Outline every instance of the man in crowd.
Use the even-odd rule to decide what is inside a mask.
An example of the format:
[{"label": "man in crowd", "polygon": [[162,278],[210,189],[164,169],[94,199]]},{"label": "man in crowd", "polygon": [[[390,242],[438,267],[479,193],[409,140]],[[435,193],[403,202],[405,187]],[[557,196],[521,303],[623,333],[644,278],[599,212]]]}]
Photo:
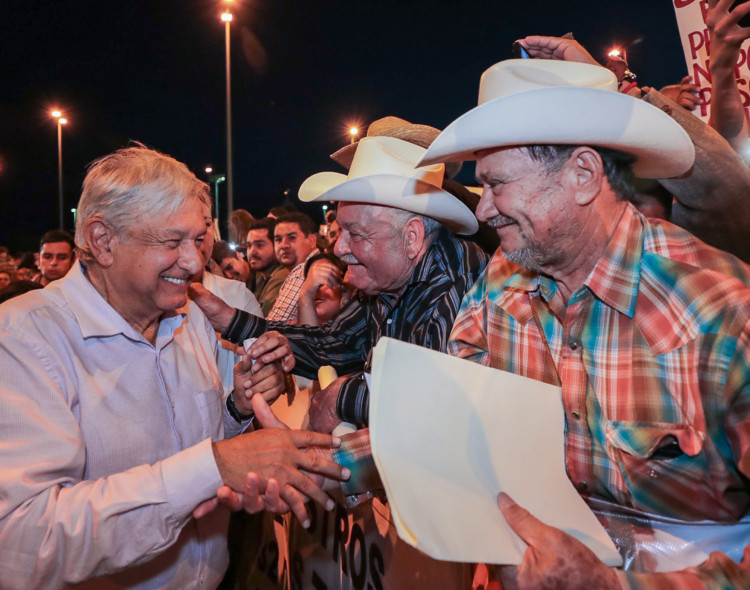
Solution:
[{"label": "man in crowd", "polygon": [[75,259],[74,249],[75,245],[74,238],[69,232],[62,230],[52,230],[44,234],[40,241],[40,247],[38,265],[40,272],[34,280],[44,286],[65,276],[72,266]]},{"label": "man in crowd", "polygon": [[[288,494],[285,501],[305,519],[304,502],[308,497],[325,504],[331,500],[300,469],[341,479],[342,469],[300,448],[332,445],[335,440],[317,433],[270,430],[241,434],[250,424],[253,394],[273,398],[283,390],[281,370],[264,391],[255,380],[248,357],[237,365],[234,391],[224,404],[215,360],[216,336],[203,314],[187,297],[189,278],[199,272],[203,263],[200,249],[207,232],[210,203],[208,188],[181,163],[142,146],[123,149],[95,162],[88,170],[78,208],[77,242],[80,258],[63,280],[3,304],[0,314],[0,402],[0,546],[3,588],[56,588],[79,583],[82,588],[120,587],[145,588],[215,588],[227,563],[225,510],[206,513],[223,484],[243,493],[248,471],[258,472],[261,490],[272,477]],[[205,518],[192,518],[194,509]]]},{"label": "man in crowd", "polygon": [[216,241],[212,250],[211,257],[225,277],[229,279],[241,282],[243,285],[247,285],[251,277],[250,267],[247,261],[226,241]]},{"label": "man in crowd", "polygon": [[[484,269],[488,257],[474,244],[458,239],[451,233],[474,234],[478,224],[470,210],[451,194],[441,188],[445,167],[439,166],[415,170],[414,166],[425,150],[417,144],[391,137],[366,137],[358,143],[350,175],[326,172],[312,176],[299,188],[302,201],[339,201],[337,219],[342,230],[334,253],[348,264],[347,281],[360,292],[333,321],[322,327],[286,325],[279,322],[259,320],[241,312],[236,313],[209,296],[196,299],[228,339],[236,341],[274,329],[287,336],[297,359],[297,373],[313,379],[320,365],[331,364],[341,376],[313,399],[311,426],[330,432],[342,419],[355,424],[367,424],[368,392],[363,372],[369,368],[371,350],[382,335],[444,351],[448,334],[462,297]],[[381,571],[390,588],[438,587],[466,587],[471,577],[466,564],[450,564],[433,561],[402,543],[388,554]],[[372,502],[356,513],[363,519],[347,525],[347,530],[361,529],[369,544],[373,535],[382,541],[396,535],[377,533]],[[315,565],[307,564],[306,577],[311,569],[326,579],[350,578],[356,573],[339,560],[328,569],[316,559]],[[370,438],[366,429],[344,437],[344,441],[361,443],[366,449]],[[345,488],[346,493],[366,489],[367,484],[357,480]],[[415,140],[423,140],[424,126],[409,126]],[[430,128],[429,142],[439,131]]]},{"label": "man in crowd", "polygon": [[[595,65],[534,59],[500,62],[484,73],[480,87],[480,105],[451,124],[433,143],[422,163],[477,159],[477,177],[484,189],[476,215],[496,228],[502,248],[463,303],[451,335],[450,352],[466,359],[561,386],[566,423],[565,463],[569,479],[603,519],[610,534],[617,537],[629,571],[619,572],[604,565],[583,545],[565,533],[540,522],[502,493],[497,500],[507,522],[529,546],[520,565],[498,568],[502,588],[635,588],[750,587],[750,547],[746,547],[749,522],[737,522],[747,514],[750,501],[750,296],[748,268],[737,259],[705,244],[671,223],[645,219],[628,202],[632,175],[659,178],[677,176],[690,169],[695,152],[687,135],[667,114],[637,99],[618,94],[613,74]],[[684,545],[656,543],[664,516],[681,529]],[[694,520],[722,521],[690,528]],[[538,58],[545,55],[527,43],[526,49]]]},{"label": "man in crowd", "polygon": [[296,323],[297,317],[297,303],[299,292],[304,281],[304,265],[308,258],[316,252],[317,230],[315,222],[306,214],[299,212],[292,212],[277,218],[274,230],[274,244],[277,261],[282,265],[291,270],[281,287],[273,307],[267,317],[271,320],[289,323]]},{"label": "man in crowd", "polygon": [[277,298],[282,285],[290,272],[290,267],[279,264],[276,258],[273,240],[275,222],[273,218],[267,217],[250,224],[247,236],[247,258],[250,268],[255,274],[255,286],[253,291],[262,309],[264,317],[270,312]]}]

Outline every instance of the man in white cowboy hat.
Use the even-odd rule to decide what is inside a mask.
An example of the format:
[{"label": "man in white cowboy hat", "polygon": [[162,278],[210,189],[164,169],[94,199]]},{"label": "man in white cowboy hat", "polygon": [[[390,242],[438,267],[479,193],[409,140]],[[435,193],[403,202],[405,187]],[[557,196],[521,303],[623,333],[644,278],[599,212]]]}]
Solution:
[{"label": "man in white cowboy hat", "polygon": [[[477,229],[476,217],[456,197],[441,188],[445,171],[443,164],[414,168],[426,149],[395,137],[369,136],[358,142],[348,174],[324,172],[309,177],[298,192],[302,201],[339,201],[337,219],[342,230],[334,252],[348,264],[347,281],[360,292],[333,321],[322,327],[288,325],[258,319],[225,306],[209,297],[195,299],[224,336],[234,342],[275,329],[288,338],[297,362],[294,372],[313,379],[319,366],[332,365],[341,376],[312,400],[311,426],[329,433],[341,420],[362,426],[368,422],[368,391],[363,372],[369,368],[370,351],[383,335],[443,351],[461,299],[484,269],[488,258],[476,245],[456,238],[452,233],[473,234]],[[371,555],[362,571],[333,555],[329,564],[306,562],[305,579],[311,585],[311,572],[328,580],[350,580],[355,576],[381,579],[388,588],[466,587],[470,580],[469,566],[433,561],[404,543],[384,551],[376,543],[395,539],[395,528],[385,535],[376,531],[373,509],[367,503],[362,521],[350,521],[344,512],[328,530],[347,530],[341,546],[353,551],[358,544],[358,530]],[[351,460],[347,453],[368,452],[368,431],[364,429],[344,437],[345,449],[335,459],[344,465]],[[372,489],[371,484],[353,479],[345,490],[346,494]]]},{"label": "man in white cowboy hat", "polygon": [[671,223],[645,219],[628,202],[632,175],[659,178],[678,176],[691,167],[694,147],[681,127],[660,109],[618,92],[615,76],[603,67],[570,62],[529,59],[500,62],[483,73],[478,106],[451,123],[433,143],[419,164],[472,159],[484,190],[476,215],[496,228],[502,244],[487,270],[465,298],[451,334],[450,353],[484,364],[561,386],[566,421],[565,462],[568,476],[616,539],[626,564],[624,572],[609,568],[569,535],[545,525],[502,493],[497,501],[508,523],[529,546],[520,565],[499,567],[497,573],[504,588],[725,587],[750,587],[750,519],[750,317],[749,269],[735,257],[708,246]]}]

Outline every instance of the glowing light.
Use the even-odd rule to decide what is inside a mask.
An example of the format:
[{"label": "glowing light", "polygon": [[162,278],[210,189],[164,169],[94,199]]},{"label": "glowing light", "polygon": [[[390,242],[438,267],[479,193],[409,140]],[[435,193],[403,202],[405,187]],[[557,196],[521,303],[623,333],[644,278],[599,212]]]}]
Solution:
[{"label": "glowing light", "polygon": [[59,118],[59,123],[62,124],[67,124],[67,122],[68,122],[66,118],[61,118],[63,117]]},{"label": "glowing light", "polygon": [[621,57],[621,52],[620,50],[615,48],[616,49],[612,49],[608,54],[609,57]]},{"label": "glowing light", "polygon": [[213,172],[213,168],[209,166],[205,168],[205,172],[209,174]]},{"label": "glowing light", "polygon": [[231,22],[233,18],[233,17],[232,13],[227,11],[228,12],[223,12],[221,16],[221,20],[225,22]]},{"label": "glowing light", "polygon": [[54,110],[50,113],[52,117],[56,118],[60,118],[62,115],[61,111],[57,110]]},{"label": "glowing light", "polygon": [[353,136],[357,136],[359,133],[359,129],[356,127],[351,127],[349,131],[349,133]]}]

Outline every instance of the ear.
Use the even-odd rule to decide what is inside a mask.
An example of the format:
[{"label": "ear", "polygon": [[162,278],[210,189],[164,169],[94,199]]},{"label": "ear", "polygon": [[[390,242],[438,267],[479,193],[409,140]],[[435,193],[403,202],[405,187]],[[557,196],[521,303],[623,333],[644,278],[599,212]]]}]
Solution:
[{"label": "ear", "polygon": [[93,258],[96,260],[97,264],[105,268],[111,266],[114,260],[114,251],[116,244],[116,239],[111,228],[99,218],[91,218],[85,224],[83,230],[85,242],[89,247]]},{"label": "ear", "polygon": [[568,163],[570,167],[568,178],[574,185],[574,198],[576,203],[581,206],[585,206],[591,203],[600,193],[604,187],[605,175],[601,158],[597,151],[585,145],[575,150]]},{"label": "ear", "polygon": [[413,217],[407,221],[404,227],[404,240],[407,256],[412,260],[416,258],[423,250],[425,241],[425,230],[423,222],[419,217]]}]

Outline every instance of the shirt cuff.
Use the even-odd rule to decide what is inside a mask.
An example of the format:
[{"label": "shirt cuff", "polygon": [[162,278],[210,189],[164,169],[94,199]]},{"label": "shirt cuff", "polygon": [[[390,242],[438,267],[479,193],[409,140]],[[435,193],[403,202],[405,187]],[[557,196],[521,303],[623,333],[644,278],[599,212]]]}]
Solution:
[{"label": "shirt cuff", "polygon": [[161,461],[162,474],[168,501],[177,520],[182,521],[191,515],[192,511],[202,502],[216,496],[217,491],[223,484],[213,453],[211,439],[206,439],[200,443],[177,453]]},{"label": "shirt cuff", "polygon": [[266,331],[266,323],[264,319],[253,315],[243,310],[237,309],[236,310],[226,329],[222,334],[223,339],[236,344],[241,344],[246,339],[250,337],[257,337]]},{"label": "shirt cuff", "polygon": [[364,371],[348,377],[342,384],[338,394],[336,411],[339,417],[344,421],[352,423],[362,427],[368,425],[369,405],[369,391],[366,383]]}]

